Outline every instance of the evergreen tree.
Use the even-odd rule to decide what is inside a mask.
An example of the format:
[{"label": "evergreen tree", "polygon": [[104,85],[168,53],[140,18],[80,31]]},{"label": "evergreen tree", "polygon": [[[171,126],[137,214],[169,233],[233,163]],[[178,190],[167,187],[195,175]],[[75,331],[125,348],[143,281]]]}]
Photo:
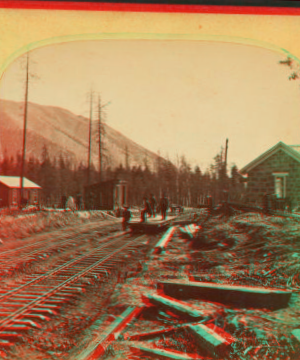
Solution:
[{"label": "evergreen tree", "polygon": [[7,151],[5,148],[4,155],[4,156],[2,160],[1,167],[1,175],[9,175],[10,169],[10,160],[7,153]]},{"label": "evergreen tree", "polygon": [[32,155],[31,154],[28,160],[26,160],[25,173],[25,177],[26,177],[32,181],[37,183],[39,179],[38,176],[38,170],[40,166],[40,164],[38,160]]},{"label": "evergreen tree", "polygon": [[55,181],[53,178],[54,173],[53,172],[53,168],[50,159],[47,147],[48,146],[44,145],[42,151],[40,167],[38,174],[39,183],[38,184],[42,187],[43,191],[44,200],[48,200],[55,191]]}]

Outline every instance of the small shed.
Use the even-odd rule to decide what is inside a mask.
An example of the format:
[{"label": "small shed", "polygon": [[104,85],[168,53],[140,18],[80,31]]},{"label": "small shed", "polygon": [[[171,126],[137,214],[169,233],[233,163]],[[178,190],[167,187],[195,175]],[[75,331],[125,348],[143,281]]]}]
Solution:
[{"label": "small shed", "polygon": [[[0,176],[0,207],[15,207],[19,205],[21,198],[21,194],[20,177],[14,176]],[[37,205],[40,201],[40,197],[41,187],[28,179],[24,177],[23,180],[23,198],[26,200],[27,204],[33,205]]]},{"label": "small shed", "polygon": [[122,180],[113,179],[113,180],[104,181],[85,187],[85,206],[87,209],[106,210],[114,210],[122,206],[128,202],[128,187],[126,181]]}]

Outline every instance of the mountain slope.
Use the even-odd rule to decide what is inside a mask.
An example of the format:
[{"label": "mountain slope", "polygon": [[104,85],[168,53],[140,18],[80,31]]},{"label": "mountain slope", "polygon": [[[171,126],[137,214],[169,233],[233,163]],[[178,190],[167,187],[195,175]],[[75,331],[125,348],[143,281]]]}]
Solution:
[{"label": "mountain slope", "polygon": [[[34,156],[40,158],[42,153],[42,148],[46,145],[51,158],[58,157],[61,153],[64,157],[68,157],[74,164],[87,163],[88,151],[88,129],[89,123],[88,119],[74,114],[67,110],[58,107],[38,105],[33,103],[28,103],[27,142],[27,157]],[[117,166],[121,163],[125,166],[125,149],[127,146],[129,157],[129,162],[130,166],[139,165],[144,165],[145,159],[147,159],[148,166],[153,169],[159,157],[152,152],[142,147],[109,126],[105,123],[104,127],[105,131],[104,141],[105,153],[105,164],[113,167]],[[15,156],[22,148],[23,124],[23,117],[24,107],[23,103],[5,100],[0,100],[0,146],[1,156],[6,151],[9,156]],[[99,152],[96,140],[96,130],[93,132],[92,161],[97,169],[99,165],[98,154]]]}]

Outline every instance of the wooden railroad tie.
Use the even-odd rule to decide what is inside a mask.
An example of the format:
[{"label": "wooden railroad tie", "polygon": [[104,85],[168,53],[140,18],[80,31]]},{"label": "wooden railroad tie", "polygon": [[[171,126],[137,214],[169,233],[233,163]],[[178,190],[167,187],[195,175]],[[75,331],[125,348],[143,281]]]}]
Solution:
[{"label": "wooden railroad tie", "polygon": [[282,308],[287,306],[291,296],[292,291],[281,289],[273,289],[261,287],[256,287],[235,285],[231,285],[215,283],[178,280],[167,280],[158,282],[159,288],[163,289],[164,293],[175,298],[181,299],[198,298],[206,300],[224,303],[232,303],[241,307],[251,307]]},{"label": "wooden railroad tie", "polygon": [[191,224],[183,227],[180,227],[179,229],[183,234],[188,236],[191,239],[193,239],[196,235],[200,229],[201,227],[195,224]]},{"label": "wooden railroad tie", "polygon": [[294,329],[292,332],[292,339],[298,343],[299,345],[300,343],[300,329]]},{"label": "wooden railroad tie", "polygon": [[201,359],[205,359],[201,356],[196,354],[188,354],[181,352],[173,350],[168,350],[149,345],[142,342],[136,342],[129,346],[134,352],[138,351],[142,351],[148,353],[157,355],[168,359],[181,360],[188,360]]},{"label": "wooden railroad tie", "polygon": [[206,315],[199,309],[191,305],[185,303],[174,298],[164,295],[152,294],[148,294],[145,296],[152,304],[167,308],[176,313],[193,318],[202,319],[206,317]]},{"label": "wooden railroad tie", "polygon": [[175,331],[179,329],[181,327],[176,326],[172,326],[170,327],[162,328],[158,328],[145,332],[130,334],[124,334],[123,337],[124,340],[128,340],[132,341],[133,340],[148,339],[156,337],[161,335],[162,334],[166,335]]},{"label": "wooden railroad tie", "polygon": [[175,226],[171,227],[170,227],[158,242],[155,247],[154,249],[154,253],[160,253],[164,250],[168,243],[171,239],[177,229],[177,227]]},{"label": "wooden railroad tie", "polygon": [[202,324],[194,324],[192,325],[187,325],[187,328],[194,334],[199,345],[203,347],[207,350],[213,355],[218,356],[226,356],[230,352],[232,344],[237,340],[223,330],[211,324],[206,325]]},{"label": "wooden railroad tie", "polygon": [[117,317],[115,321],[110,324],[99,336],[91,345],[76,357],[77,360],[96,360],[100,358],[104,354],[106,349],[111,342],[117,340],[124,328],[129,324],[131,320],[139,315],[143,307],[128,307],[121,315]]}]

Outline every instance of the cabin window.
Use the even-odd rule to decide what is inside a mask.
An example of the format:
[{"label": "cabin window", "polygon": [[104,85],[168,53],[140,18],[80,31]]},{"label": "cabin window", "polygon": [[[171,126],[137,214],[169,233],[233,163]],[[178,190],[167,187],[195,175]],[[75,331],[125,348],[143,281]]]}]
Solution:
[{"label": "cabin window", "polygon": [[288,175],[288,173],[273,173],[274,179],[274,192],[277,198],[281,198],[282,199],[286,197],[286,178]]},{"label": "cabin window", "polygon": [[282,177],[275,177],[275,193],[277,198],[284,198],[284,178]]},{"label": "cabin window", "polygon": [[38,202],[38,191],[36,190],[32,190],[32,202],[33,204],[37,204]]}]

